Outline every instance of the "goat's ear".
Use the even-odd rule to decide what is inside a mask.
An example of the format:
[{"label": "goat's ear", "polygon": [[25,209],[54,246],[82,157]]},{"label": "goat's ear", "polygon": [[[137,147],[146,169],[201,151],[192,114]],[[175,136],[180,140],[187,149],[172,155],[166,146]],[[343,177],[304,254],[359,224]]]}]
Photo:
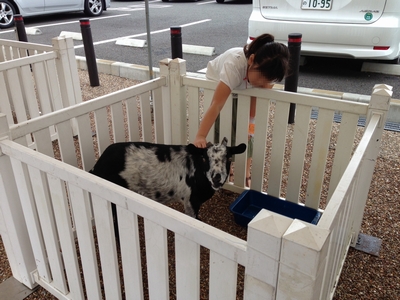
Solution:
[{"label": "goat's ear", "polygon": [[188,153],[189,153],[193,155],[200,155],[204,153],[205,148],[199,148],[197,147],[193,144],[189,144],[188,143],[187,148]]},{"label": "goat's ear", "polygon": [[245,152],[246,148],[246,144],[242,143],[237,146],[232,147],[228,147],[230,151],[231,156],[232,155],[236,154],[240,154],[244,152]]}]

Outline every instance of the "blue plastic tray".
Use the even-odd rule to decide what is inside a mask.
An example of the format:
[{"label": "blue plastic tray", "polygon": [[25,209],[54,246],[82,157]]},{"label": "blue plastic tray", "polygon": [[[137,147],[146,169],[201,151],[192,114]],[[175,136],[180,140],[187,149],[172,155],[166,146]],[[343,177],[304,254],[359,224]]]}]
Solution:
[{"label": "blue plastic tray", "polygon": [[262,208],[294,219],[298,219],[313,224],[317,224],[321,216],[320,212],[314,209],[274,197],[252,190],[246,190],[230,205],[230,209],[233,214],[236,223],[242,226],[246,226],[258,213]]}]

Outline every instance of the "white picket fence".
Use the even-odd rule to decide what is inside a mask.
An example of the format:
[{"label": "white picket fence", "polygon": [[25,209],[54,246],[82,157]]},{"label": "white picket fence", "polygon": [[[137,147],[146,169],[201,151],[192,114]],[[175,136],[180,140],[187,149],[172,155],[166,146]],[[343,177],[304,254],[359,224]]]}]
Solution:
[{"label": "white picket fence", "polygon": [[7,116],[7,120],[10,125],[22,122],[74,104],[82,102],[82,98],[73,42],[72,38],[57,37],[52,39],[52,46],[1,39],[0,40],[0,90],[2,91],[0,101],[0,111]]},{"label": "white picket fence", "polygon": [[[267,193],[279,197],[283,194],[293,202],[305,202],[306,207],[319,208],[323,205],[320,201],[325,193],[327,205],[318,224],[314,225],[265,210],[261,211],[247,227],[247,240],[242,240],[149,199],[87,173],[95,162],[97,149],[100,153],[112,142],[131,140],[152,141],[162,143],[185,144],[194,138],[202,113],[209,105],[217,83],[185,75],[185,60],[166,60],[160,63],[160,77],[102,97],[78,104],[14,125],[9,124],[6,115],[0,113],[0,229],[14,277],[29,287],[39,284],[60,299],[168,299],[173,295],[178,299],[200,299],[201,285],[208,284],[209,299],[237,299],[238,273],[244,271],[244,299],[332,299],[349,246],[355,243],[359,230],[391,96],[391,87],[380,85],[375,86],[369,105],[321,97],[274,90],[251,89],[235,91],[238,95],[238,104],[236,142],[247,142],[250,96],[257,96],[257,112],[251,188],[260,191],[268,184]],[[239,192],[244,190],[246,154],[235,157],[235,182],[226,184],[225,188]],[[231,137],[232,101],[230,97],[220,116],[221,136]],[[200,270],[204,262],[200,258],[201,246],[209,250],[209,282],[200,282]],[[296,103],[296,117],[292,137],[289,138],[287,121],[290,103]],[[117,204],[120,243],[117,247],[114,235],[111,203]],[[328,186],[323,186],[327,157],[333,150],[334,158]],[[363,135],[359,143],[355,138],[359,116],[366,116],[367,120]],[[174,276],[169,275],[169,241],[174,243]],[[307,143],[313,143],[309,169],[304,170]],[[32,134],[37,151],[27,148],[25,136]],[[333,120],[335,112],[341,112],[342,118],[339,127]],[[312,109],[318,109],[318,120],[310,121]],[[50,129],[54,126],[58,136],[52,143]],[[60,150],[60,157],[54,158],[54,142]],[[71,123],[77,124],[77,136],[71,128]],[[301,192],[303,182],[307,182],[306,193]],[[292,151],[287,154],[289,139]],[[266,166],[271,170],[264,176]],[[272,143],[266,137],[272,135]]]}]

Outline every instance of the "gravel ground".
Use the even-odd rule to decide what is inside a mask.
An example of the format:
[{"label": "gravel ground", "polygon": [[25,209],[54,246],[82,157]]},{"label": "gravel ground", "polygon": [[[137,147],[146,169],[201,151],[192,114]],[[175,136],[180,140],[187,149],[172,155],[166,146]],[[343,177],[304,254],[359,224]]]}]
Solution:
[{"label": "gravel ground", "polygon": [[[334,298],[336,300],[373,299],[400,299],[400,260],[399,256],[400,250],[400,200],[399,194],[400,164],[399,156],[400,150],[400,133],[385,131],[382,140],[381,150],[377,162],[362,225],[362,232],[382,239],[382,245],[380,250],[379,257],[367,254],[350,248],[346,261],[344,265]],[[220,191],[200,210],[200,219],[212,225],[242,238],[246,238],[246,231],[232,222],[228,206],[237,195],[227,191]],[[136,81],[108,75],[100,74],[101,87],[90,88],[89,80],[86,72],[79,71],[84,101],[133,85]],[[12,276],[1,240],[0,241],[0,283]],[[36,291],[26,298],[31,300],[36,299],[57,299],[40,287]]]}]

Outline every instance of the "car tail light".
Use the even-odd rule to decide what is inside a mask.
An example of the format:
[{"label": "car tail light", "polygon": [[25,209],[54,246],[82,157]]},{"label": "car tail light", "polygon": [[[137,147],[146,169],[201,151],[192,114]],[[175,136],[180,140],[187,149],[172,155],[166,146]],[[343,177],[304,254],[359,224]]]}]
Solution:
[{"label": "car tail light", "polygon": [[375,46],[374,45],[373,50],[387,50],[391,47],[389,46]]}]

